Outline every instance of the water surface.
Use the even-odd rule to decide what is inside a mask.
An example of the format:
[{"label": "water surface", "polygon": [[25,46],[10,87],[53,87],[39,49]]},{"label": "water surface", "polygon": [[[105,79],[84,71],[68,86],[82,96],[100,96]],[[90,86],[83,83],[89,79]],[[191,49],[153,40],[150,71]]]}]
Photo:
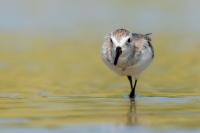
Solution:
[{"label": "water surface", "polygon": [[[99,55],[99,47],[90,44],[79,46],[75,46],[66,41],[58,47],[52,46],[44,46],[49,48],[47,49],[42,48],[38,50],[36,45],[32,50],[27,50],[19,53],[15,50],[11,52],[7,51],[1,53],[1,75],[0,80],[1,84],[0,101],[1,106],[0,113],[0,127],[6,131],[11,132],[16,130],[20,132],[32,131],[45,132],[49,131],[53,132],[68,131],[79,132],[78,128],[82,128],[86,132],[94,130],[98,132],[110,131],[115,132],[119,130],[124,132],[139,131],[148,132],[167,131],[181,132],[184,130],[192,132],[199,131],[200,115],[200,96],[199,98],[200,90],[198,89],[199,81],[199,62],[195,61],[198,57],[195,56],[199,54],[196,49],[181,52],[173,51],[165,58],[159,57],[159,54],[166,54],[170,48],[162,47],[158,47],[159,50],[153,63],[146,72],[144,72],[138,83],[137,91],[137,96],[134,102],[129,100],[128,95],[130,91],[129,84],[127,78],[118,76],[109,70],[102,62]],[[181,60],[184,55],[184,61]],[[193,63],[192,67],[189,65]]]},{"label": "water surface", "polygon": [[[9,2],[1,2],[0,7],[0,81],[0,132],[76,132],[95,132],[100,133],[109,132],[114,133],[121,132],[128,133],[133,131],[143,133],[150,132],[173,132],[178,133],[191,132],[195,133],[200,131],[200,64],[199,59],[200,55],[199,22],[199,2],[192,0],[173,1],[171,0],[161,2],[157,0],[147,1],[129,1],[125,2],[109,1],[102,0],[97,3],[91,0],[80,2],[36,0],[27,2],[24,0],[20,0],[13,3]],[[130,101],[128,97],[130,90],[129,84],[127,78],[118,76],[108,69],[103,63],[100,56],[100,47],[107,32],[123,27],[133,32],[147,33],[152,32],[152,43],[155,49],[155,58],[153,62],[150,66],[140,77],[136,91],[137,96],[135,101]]]}]

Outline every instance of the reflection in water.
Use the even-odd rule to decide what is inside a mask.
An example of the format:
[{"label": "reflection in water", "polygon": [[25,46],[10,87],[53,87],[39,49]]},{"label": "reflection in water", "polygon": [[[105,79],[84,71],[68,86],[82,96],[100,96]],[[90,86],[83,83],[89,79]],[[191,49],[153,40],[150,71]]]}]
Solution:
[{"label": "reflection in water", "polygon": [[137,125],[138,121],[137,114],[136,105],[136,101],[134,99],[130,99],[130,106],[129,104],[130,108],[129,106],[129,111],[127,115],[127,125],[131,126],[132,125]]}]

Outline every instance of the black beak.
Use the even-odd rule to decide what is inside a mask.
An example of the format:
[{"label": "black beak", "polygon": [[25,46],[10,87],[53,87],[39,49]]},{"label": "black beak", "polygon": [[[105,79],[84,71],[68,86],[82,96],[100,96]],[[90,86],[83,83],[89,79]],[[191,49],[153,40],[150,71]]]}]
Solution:
[{"label": "black beak", "polygon": [[114,64],[116,67],[119,57],[122,53],[121,47],[117,47],[116,49],[116,53],[114,61]]}]

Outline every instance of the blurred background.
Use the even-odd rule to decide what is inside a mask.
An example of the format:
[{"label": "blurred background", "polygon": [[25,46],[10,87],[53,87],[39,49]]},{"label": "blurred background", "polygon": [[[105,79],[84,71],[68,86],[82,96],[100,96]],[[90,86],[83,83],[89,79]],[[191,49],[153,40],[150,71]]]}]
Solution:
[{"label": "blurred background", "polygon": [[[200,2],[196,0],[180,0],[176,1],[172,0],[163,1],[155,0],[146,1],[142,0],[130,0],[124,1],[112,0],[108,1],[104,0],[98,1],[86,0],[84,1],[70,0],[0,0],[0,102],[1,106],[0,113],[0,127],[7,127],[56,127],[68,124],[99,123],[106,125],[109,123],[126,125],[127,114],[130,108],[127,94],[130,92],[128,80],[124,77],[120,77],[115,74],[106,67],[101,60],[100,53],[100,48],[106,34],[118,28],[125,28],[133,32],[142,33],[152,33],[152,41],[155,51],[155,59],[151,66],[145,71],[140,80],[137,89],[138,99],[137,108],[139,125],[158,126],[186,127],[199,129],[200,115],[199,97],[200,93],[199,87],[200,73],[200,62],[199,58],[200,54],[200,10],[199,6]],[[115,126],[103,126],[103,129],[115,129]],[[182,114],[177,113],[177,110],[182,111]],[[127,132],[130,130],[125,128],[123,131]],[[74,127],[69,129],[74,131]],[[100,128],[97,124],[96,129]]]}]

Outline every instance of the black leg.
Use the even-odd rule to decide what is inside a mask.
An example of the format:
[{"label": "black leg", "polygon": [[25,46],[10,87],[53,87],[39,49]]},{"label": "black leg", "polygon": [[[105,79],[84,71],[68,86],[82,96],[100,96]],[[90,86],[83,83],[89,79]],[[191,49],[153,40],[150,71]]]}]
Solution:
[{"label": "black leg", "polygon": [[128,76],[128,79],[130,83],[131,89],[133,88],[132,79],[132,77],[130,76]]},{"label": "black leg", "polygon": [[132,77],[130,76],[128,76],[129,81],[131,86],[131,92],[129,96],[130,98],[134,98],[135,96],[135,89],[137,84],[137,80],[136,79],[133,87],[132,81]]}]

